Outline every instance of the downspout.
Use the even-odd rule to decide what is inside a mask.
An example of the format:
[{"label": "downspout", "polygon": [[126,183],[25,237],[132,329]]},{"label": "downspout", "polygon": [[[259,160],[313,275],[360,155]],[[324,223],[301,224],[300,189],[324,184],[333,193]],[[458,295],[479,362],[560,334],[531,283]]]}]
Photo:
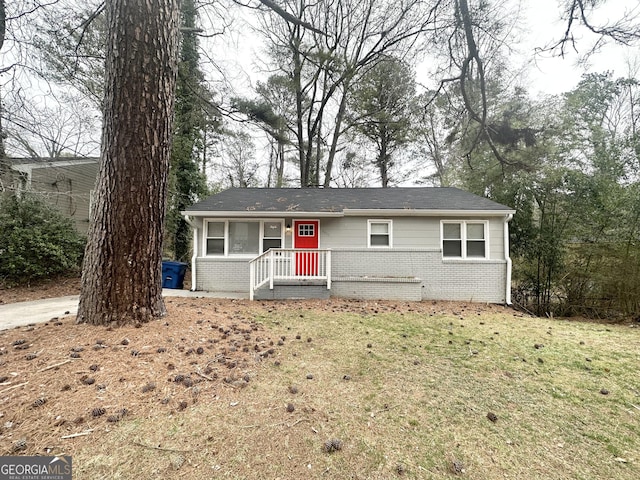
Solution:
[{"label": "downspout", "polygon": [[198,228],[191,218],[187,214],[183,214],[186,223],[190,225],[193,229],[193,255],[191,261],[191,286],[191,291],[196,291],[196,282],[197,278],[196,271],[197,247],[197,236]]},{"label": "downspout", "polygon": [[504,247],[506,266],[506,281],[505,302],[508,306],[512,304],[511,299],[511,291],[512,263],[509,252],[509,223],[513,217],[513,214],[509,214],[505,216],[504,227]]}]

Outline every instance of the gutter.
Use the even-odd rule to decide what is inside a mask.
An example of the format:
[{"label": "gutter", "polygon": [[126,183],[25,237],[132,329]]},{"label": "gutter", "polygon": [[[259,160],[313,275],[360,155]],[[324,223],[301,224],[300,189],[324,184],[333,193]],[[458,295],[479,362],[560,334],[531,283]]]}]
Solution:
[{"label": "gutter", "polygon": [[216,211],[212,210],[206,211],[197,210],[181,212],[185,215],[213,218],[268,218],[272,217],[283,218],[332,218],[352,216],[402,217],[407,216],[415,217],[420,216],[444,217],[448,216],[463,217],[491,217],[514,214],[515,210],[506,209],[496,210],[432,209],[354,209],[346,208],[341,211],[311,211],[293,210],[289,211],[275,210],[266,210]]},{"label": "gutter", "polygon": [[181,212],[185,215],[188,214],[195,217],[220,218],[305,218],[316,217],[320,218],[335,217],[343,217],[342,211],[328,212],[311,212],[299,210],[282,211],[280,210],[242,210],[236,211],[196,210]]},{"label": "gutter", "polygon": [[193,255],[191,261],[191,280],[192,282],[191,291],[196,291],[196,283],[197,277],[196,270],[197,248],[197,236],[198,228],[189,215],[184,212],[180,212],[182,213],[186,223],[190,225],[193,229]]},{"label": "gutter", "polygon": [[512,305],[511,296],[511,284],[512,276],[511,272],[512,268],[512,263],[509,252],[509,223],[513,217],[513,213],[508,213],[510,214],[505,215],[504,228],[504,246],[506,265],[506,280],[505,303],[508,305]]},{"label": "gutter", "polygon": [[507,209],[495,210],[472,210],[450,209],[359,209],[354,209],[344,208],[344,216],[365,216],[369,215],[386,216],[392,216],[396,217],[405,216],[416,217],[420,216],[453,217],[492,217],[504,215],[512,215],[516,211]]}]

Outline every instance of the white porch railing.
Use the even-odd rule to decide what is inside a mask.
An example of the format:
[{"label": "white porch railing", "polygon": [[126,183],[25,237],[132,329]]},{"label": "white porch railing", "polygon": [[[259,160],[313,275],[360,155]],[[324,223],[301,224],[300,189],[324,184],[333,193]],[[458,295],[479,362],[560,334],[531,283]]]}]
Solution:
[{"label": "white porch railing", "polygon": [[268,284],[270,289],[274,289],[274,280],[327,280],[327,289],[331,289],[331,250],[313,249],[271,249],[250,261],[250,300],[253,300],[255,291],[262,286]]}]

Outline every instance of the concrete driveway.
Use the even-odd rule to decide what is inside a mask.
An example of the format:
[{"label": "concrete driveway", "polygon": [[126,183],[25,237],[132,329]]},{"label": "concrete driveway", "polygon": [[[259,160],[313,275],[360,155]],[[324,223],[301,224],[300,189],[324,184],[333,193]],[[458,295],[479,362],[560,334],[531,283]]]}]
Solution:
[{"label": "concrete driveway", "polygon": [[[75,316],[77,313],[79,296],[70,296],[0,305],[0,330],[9,329],[30,324],[46,322],[56,318],[60,318],[71,315]],[[186,290],[163,289],[163,297],[198,297],[223,298],[248,299],[248,295],[241,292],[230,293],[228,292],[221,293],[198,291],[194,292]]]}]

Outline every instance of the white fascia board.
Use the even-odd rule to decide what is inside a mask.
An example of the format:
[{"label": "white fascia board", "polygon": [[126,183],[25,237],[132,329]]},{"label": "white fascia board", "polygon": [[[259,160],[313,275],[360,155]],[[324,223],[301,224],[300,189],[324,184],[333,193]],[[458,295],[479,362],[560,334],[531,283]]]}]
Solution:
[{"label": "white fascia board", "polygon": [[500,217],[511,214],[516,214],[515,210],[450,210],[438,209],[430,210],[408,209],[344,209],[344,216],[370,216],[374,215],[381,216],[392,216],[396,217],[401,216],[415,217],[420,216],[436,216],[438,217],[446,216],[485,217]]},{"label": "white fascia board", "polygon": [[49,161],[45,161],[12,165],[11,168],[14,170],[22,172],[29,173],[34,169],[47,168],[59,168],[79,165],[88,164],[98,163],[99,159],[76,159],[74,160],[68,160],[51,162]]},{"label": "white fascia board", "polygon": [[274,210],[272,211],[183,211],[180,213],[184,216],[216,218],[266,218],[280,217],[291,218],[315,218],[340,217],[344,216],[342,212],[316,212],[294,211],[278,211]]}]

